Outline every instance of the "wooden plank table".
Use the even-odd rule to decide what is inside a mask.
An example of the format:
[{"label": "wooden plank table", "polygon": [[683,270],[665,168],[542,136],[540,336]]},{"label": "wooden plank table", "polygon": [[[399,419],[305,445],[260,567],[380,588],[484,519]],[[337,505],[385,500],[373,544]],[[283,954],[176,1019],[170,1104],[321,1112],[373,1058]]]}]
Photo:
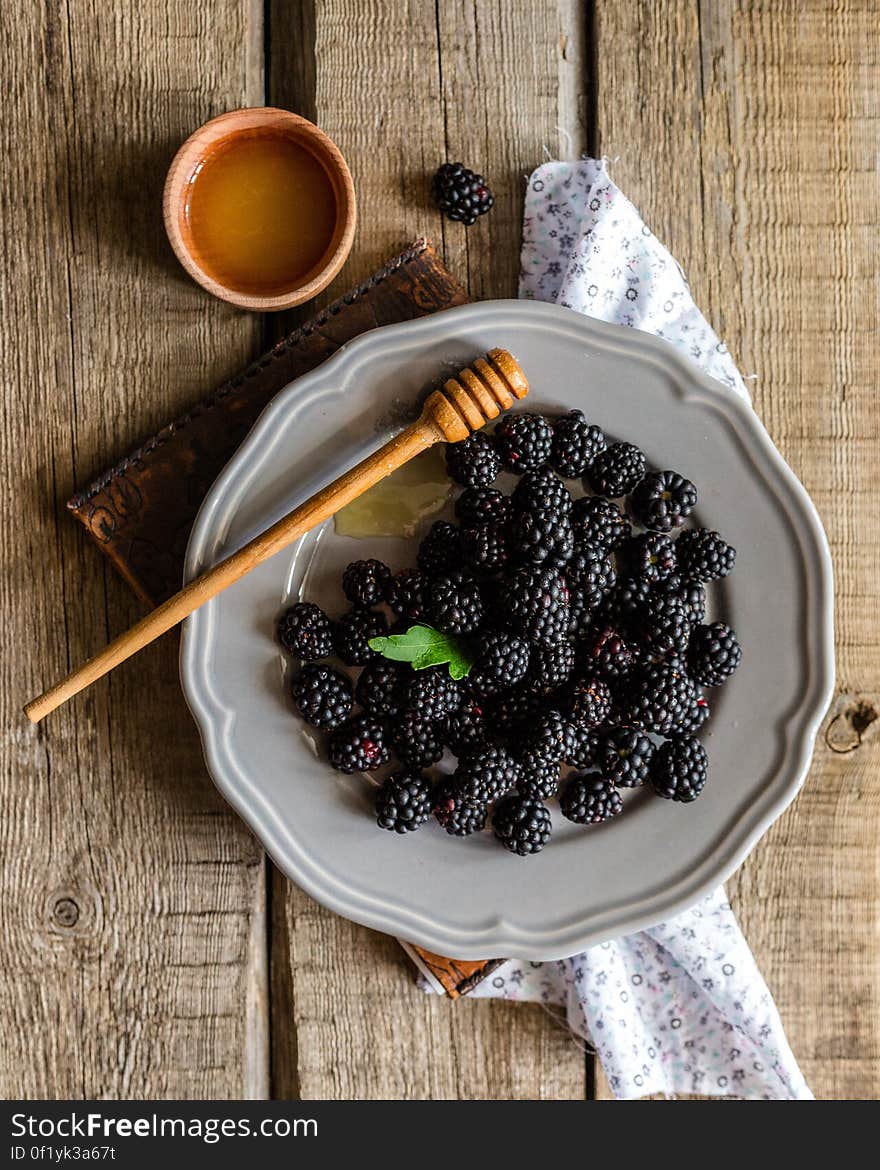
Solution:
[{"label": "wooden plank table", "polygon": [[[152,646],[35,731],[20,716],[20,704],[137,617],[137,605],[63,512],[70,491],[243,363],[290,321],[262,321],[212,300],[183,276],[164,241],[159,206],[164,171],[178,142],[212,114],[265,99],[312,116],[338,141],[352,165],[362,216],[354,253],[329,296],[363,276],[416,234],[433,236],[475,299],[515,294],[524,176],[543,159],[601,152],[615,160],[613,174],[688,271],[696,297],[749,375],[758,411],[816,501],[827,526],[837,572],[838,690],[804,792],[730,883],[731,895],[816,1095],[876,1097],[880,1083],[877,826],[880,813],[879,461],[873,349],[878,323],[878,4],[872,0],[595,0],[228,0],[205,7],[180,0],[50,3],[22,6],[6,26],[10,80],[3,120],[3,461],[8,504],[2,515],[4,644],[0,672],[4,740],[0,794],[0,1007],[5,1041],[0,1058],[0,1094],[43,1097],[605,1097],[600,1070],[542,1008],[430,998],[417,991],[397,943],[333,917],[280,877],[211,786],[178,687],[174,639]],[[485,171],[498,197],[494,212],[469,230],[441,221],[427,199],[428,175],[448,157]]]}]

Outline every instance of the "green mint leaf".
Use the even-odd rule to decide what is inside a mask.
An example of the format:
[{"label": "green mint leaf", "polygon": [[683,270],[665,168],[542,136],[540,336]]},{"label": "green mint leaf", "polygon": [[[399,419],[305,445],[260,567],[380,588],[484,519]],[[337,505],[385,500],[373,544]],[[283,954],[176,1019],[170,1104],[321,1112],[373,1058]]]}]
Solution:
[{"label": "green mint leaf", "polygon": [[457,680],[466,677],[473,664],[473,659],[465,644],[455,637],[422,624],[411,626],[407,633],[369,639],[369,647],[384,657],[395,661],[408,662],[417,670],[448,663],[450,676]]}]

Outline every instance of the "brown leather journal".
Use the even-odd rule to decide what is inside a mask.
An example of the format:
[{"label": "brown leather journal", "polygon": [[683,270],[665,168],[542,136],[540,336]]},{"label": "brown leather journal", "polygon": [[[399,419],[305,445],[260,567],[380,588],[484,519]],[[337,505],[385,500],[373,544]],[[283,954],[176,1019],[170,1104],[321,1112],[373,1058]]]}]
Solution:
[{"label": "brown leather journal", "polygon": [[[466,302],[466,292],[445,268],[430,242],[418,240],[359,286],[346,293],[239,374],[120,461],[68,502],[68,507],[135,592],[149,607],[160,603],[180,588],[187,540],[199,507],[209,488],[268,402],[288,383],[320,364],[343,344],[369,329],[416,318]],[[501,960],[465,962],[407,946],[421,970],[453,998],[465,993],[498,966]]]}]

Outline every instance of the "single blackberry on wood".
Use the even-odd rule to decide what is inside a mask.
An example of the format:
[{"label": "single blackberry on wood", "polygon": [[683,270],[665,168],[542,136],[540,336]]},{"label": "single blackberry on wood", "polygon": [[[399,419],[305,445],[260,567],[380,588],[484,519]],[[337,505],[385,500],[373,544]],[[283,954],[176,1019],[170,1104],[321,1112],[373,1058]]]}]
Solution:
[{"label": "single blackberry on wood", "polygon": [[458,635],[474,633],[482,625],[484,610],[479,584],[468,571],[457,569],[435,578],[428,587],[427,602],[428,615],[437,630]]},{"label": "single blackberry on wood", "polygon": [[484,431],[476,431],[460,442],[446,444],[446,465],[447,473],[453,481],[465,487],[481,488],[490,485],[501,471],[501,460],[491,438]]},{"label": "single blackberry on wood", "polygon": [[655,585],[667,578],[675,571],[676,565],[675,545],[667,536],[657,532],[648,532],[631,538],[622,545],[618,554],[625,564],[629,573],[634,576],[644,578],[650,585]]},{"label": "single blackberry on wood", "polygon": [[690,612],[692,624],[696,625],[703,622],[706,614],[706,594],[704,586],[700,582],[686,580],[678,573],[673,573],[658,584],[656,591],[680,596],[686,603]]},{"label": "single blackberry on wood", "polygon": [[524,678],[529,664],[530,648],[527,642],[505,633],[485,633],[480,636],[476,660],[468,677],[469,684],[481,695],[490,695],[512,688]]},{"label": "single blackberry on wood", "polygon": [[548,800],[555,796],[558,790],[560,782],[560,768],[558,763],[527,755],[521,760],[522,770],[522,775],[518,785],[518,792],[523,796],[539,800]]},{"label": "single blackberry on wood", "polygon": [[443,665],[409,672],[408,676],[404,676],[402,705],[403,709],[409,711],[430,722],[438,722],[454,712],[462,699],[460,685],[450,677],[447,667]]},{"label": "single blackberry on wood", "polygon": [[575,647],[571,641],[565,639],[559,642],[532,646],[528,672],[526,677],[528,686],[542,694],[547,694],[563,685],[570,677],[573,672],[575,663]]},{"label": "single blackberry on wood", "polygon": [[418,569],[407,569],[396,574],[386,583],[385,600],[394,613],[399,617],[416,621],[425,617],[425,593],[427,582],[425,577]]},{"label": "single blackberry on wood", "polygon": [[430,781],[420,773],[403,771],[389,776],[376,791],[375,804],[377,823],[381,828],[401,834],[416,830],[429,819],[432,803]]},{"label": "single blackberry on wood", "polygon": [[615,499],[630,493],[645,474],[646,460],[643,452],[631,443],[619,442],[608,447],[597,455],[587,472],[587,478],[594,492],[600,495]]},{"label": "single blackberry on wood", "polygon": [[629,501],[632,514],[645,528],[664,533],[681,526],[684,520],[693,510],[697,502],[697,491],[695,485],[675,471],[665,470],[647,473],[635,487]]},{"label": "single blackberry on wood", "polygon": [[551,457],[551,465],[561,475],[567,478],[581,478],[594,459],[606,446],[606,441],[603,431],[597,426],[588,424],[583,412],[575,409],[556,419],[554,424]]},{"label": "single blackberry on wood", "polygon": [[510,545],[513,558],[520,563],[541,564],[557,567],[565,565],[570,559],[574,550],[573,531],[568,517],[555,512],[541,509],[518,514],[510,525]]},{"label": "single blackberry on wood", "polygon": [[655,748],[653,741],[639,729],[620,725],[606,732],[596,755],[595,763],[602,776],[619,787],[635,787],[645,784],[648,778],[650,762]]},{"label": "single blackberry on wood", "polygon": [[577,543],[585,543],[597,546],[609,551],[616,549],[631,535],[632,526],[621,510],[614,502],[601,496],[585,496],[575,501],[572,511],[572,522]]},{"label": "single blackberry on wood", "polygon": [[704,583],[726,577],[733,568],[736,557],[736,550],[727,544],[718,533],[703,528],[684,531],[676,542],[676,553],[680,569],[685,577]]},{"label": "single blackberry on wood", "polygon": [[316,605],[305,601],[294,605],[283,614],[278,623],[278,637],[285,650],[307,661],[329,657],[333,652],[333,628],[329,617]]},{"label": "single blackberry on wood", "polygon": [[440,760],[443,754],[442,724],[426,719],[416,711],[409,710],[403,712],[394,723],[394,750],[401,762],[407,767],[419,769],[428,767]]},{"label": "single blackberry on wood", "polygon": [[432,810],[437,821],[449,835],[464,837],[481,830],[485,827],[487,816],[487,805],[474,801],[461,787],[454,777],[446,777],[433,789]]},{"label": "single blackberry on wood", "polygon": [[480,574],[492,574],[502,571],[508,563],[510,554],[507,525],[493,521],[463,524],[460,533],[462,556],[466,564]]},{"label": "single blackberry on wood", "polygon": [[323,729],[332,729],[343,723],[350,715],[353,707],[352,684],[347,676],[327,665],[310,663],[305,665],[292,684],[292,695],[295,706],[303,718],[311,725]]},{"label": "single blackberry on wood", "polygon": [[692,633],[688,654],[688,663],[691,676],[697,681],[709,686],[720,686],[735,672],[741,660],[742,650],[734,632],[731,627],[720,621],[707,625],[698,625]]},{"label": "single blackberry on wood", "polygon": [[490,210],[494,204],[494,197],[484,178],[464,166],[459,162],[441,164],[432,180],[432,197],[440,212],[451,220],[460,222],[465,226],[471,226],[477,218]]},{"label": "single blackberry on wood", "polygon": [[564,576],[556,569],[542,566],[536,567],[528,566],[516,570],[507,577],[500,595],[500,610],[514,635],[534,643],[549,643],[561,641],[567,634],[569,622],[569,591]]},{"label": "single blackberry on wood", "polygon": [[421,542],[417,556],[418,567],[425,574],[430,577],[446,573],[460,565],[461,555],[459,530],[455,525],[447,521],[440,520],[434,522],[426,535]]},{"label": "single blackberry on wood", "polygon": [[572,512],[573,503],[569,490],[553,471],[546,467],[541,467],[536,470],[527,472],[522,476],[511,497],[514,510],[520,512],[537,512],[546,516],[567,516]]},{"label": "single blackberry on wood", "polygon": [[581,659],[584,669],[589,673],[610,682],[617,682],[629,676],[638,664],[639,658],[637,648],[611,627],[598,625],[588,630],[581,645]]},{"label": "single blackberry on wood", "polygon": [[527,413],[505,415],[496,427],[494,435],[504,466],[513,472],[520,473],[536,469],[547,462],[551,455],[553,431],[547,420],[539,415]]},{"label": "single blackberry on wood", "polygon": [[594,676],[587,676],[575,682],[569,691],[563,709],[571,723],[587,728],[597,727],[608,718],[612,707],[612,695],[607,682]]},{"label": "single blackberry on wood", "polygon": [[708,767],[708,757],[700,742],[690,736],[666,741],[655,750],[650,768],[650,778],[654,790],[659,796],[679,802],[691,802],[699,796],[706,783]]},{"label": "single blackberry on wood", "polygon": [[682,733],[697,704],[699,697],[693,682],[676,663],[663,662],[646,666],[637,673],[630,691],[626,714],[626,722],[664,736]]},{"label": "single blackberry on wood", "polygon": [[511,517],[513,508],[510,497],[494,488],[468,488],[456,500],[454,508],[456,517],[464,524],[477,524],[485,522],[494,522],[503,523]]},{"label": "single blackberry on wood", "polygon": [[485,701],[469,691],[453,712],[446,717],[444,739],[455,755],[460,757],[488,746],[491,740],[491,736]]},{"label": "single blackberry on wood", "polygon": [[365,609],[355,609],[342,616],[336,626],[334,633],[334,642],[337,655],[349,666],[364,665],[378,656],[369,646],[370,639],[387,634],[388,626],[386,618],[381,612]]},{"label": "single blackberry on wood", "polygon": [[403,683],[408,669],[397,663],[380,658],[368,663],[361,673],[356,685],[355,695],[358,701],[370,714],[380,717],[394,717],[400,712],[403,696]]},{"label": "single blackberry on wood", "polygon": [[686,650],[692,628],[691,611],[684,599],[674,594],[653,593],[643,605],[639,622],[639,628],[644,642],[648,649],[656,654],[681,654]]},{"label": "single blackberry on wood", "polygon": [[616,574],[609,556],[603,548],[589,544],[583,544],[578,546],[565,568],[565,575],[572,589],[579,591],[584,608],[589,612],[594,612],[613,588],[616,582]]},{"label": "single blackberry on wood", "polygon": [[611,782],[594,772],[583,776],[574,776],[565,787],[560,798],[560,808],[563,816],[577,824],[595,824],[600,823],[620,814],[623,809],[623,802],[619,792]]},{"label": "single blackberry on wood", "polygon": [[475,803],[488,805],[514,789],[522,779],[522,768],[505,748],[494,745],[463,756],[454,776],[459,791]]},{"label": "single blackberry on wood", "polygon": [[390,569],[381,561],[373,559],[355,561],[349,564],[343,574],[342,584],[345,595],[354,606],[365,608],[381,603],[385,598],[385,593],[392,576]]},{"label": "single blackberry on wood", "polygon": [[509,851],[522,857],[539,852],[550,839],[552,832],[551,816],[548,808],[539,800],[517,794],[505,799],[496,806],[493,816],[493,830],[496,837]]},{"label": "single blackberry on wood", "polygon": [[332,767],[345,773],[374,771],[386,763],[390,757],[385,726],[382,722],[369,715],[360,715],[332,731],[329,742],[329,758]]}]

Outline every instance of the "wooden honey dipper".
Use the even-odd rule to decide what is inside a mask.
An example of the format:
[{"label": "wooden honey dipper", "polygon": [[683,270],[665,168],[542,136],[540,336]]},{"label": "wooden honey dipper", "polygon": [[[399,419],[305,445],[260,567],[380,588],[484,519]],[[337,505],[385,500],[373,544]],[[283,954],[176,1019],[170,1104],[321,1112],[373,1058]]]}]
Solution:
[{"label": "wooden honey dipper", "polygon": [[528,382],[515,358],[505,350],[496,348],[464,369],[427,397],[419,419],[373,453],[241,548],[198,577],[57,684],[27,704],[24,709],[31,722],[38,723],[45,716],[183,620],[203,604],[325,520],[409,460],[439,442],[459,442],[528,394]]}]

